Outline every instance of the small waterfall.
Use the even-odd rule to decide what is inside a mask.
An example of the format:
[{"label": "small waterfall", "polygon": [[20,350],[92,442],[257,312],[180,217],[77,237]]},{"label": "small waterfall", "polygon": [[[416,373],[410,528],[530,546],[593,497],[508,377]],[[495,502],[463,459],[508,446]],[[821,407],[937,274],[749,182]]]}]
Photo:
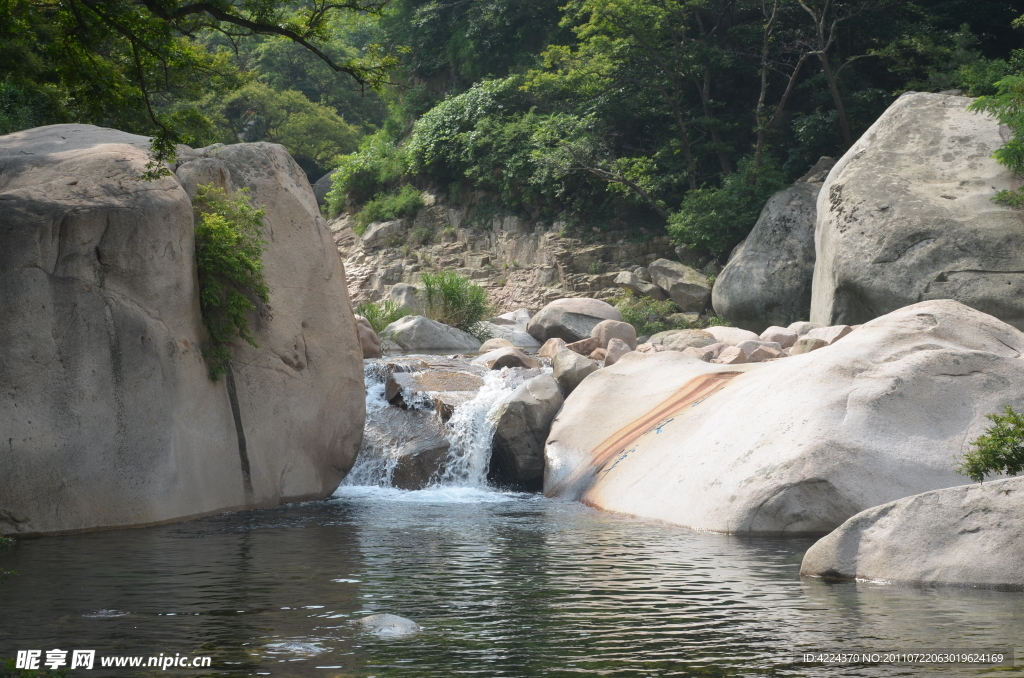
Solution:
[{"label": "small waterfall", "polygon": [[508,367],[497,371],[489,371],[484,378],[484,385],[473,399],[458,407],[447,424],[450,444],[449,459],[439,484],[443,486],[459,486],[480,487],[485,486],[490,461],[492,442],[495,426],[495,417],[500,406],[522,381]]},{"label": "small waterfall", "polygon": [[487,372],[483,377],[483,385],[473,398],[457,406],[448,422],[442,424],[430,398],[403,390],[403,397],[409,409],[403,409],[390,405],[385,398],[386,381],[392,372],[410,370],[408,364],[383,360],[367,360],[364,365],[367,416],[363,442],[355,465],[344,481],[343,486],[365,486],[392,487],[395,470],[407,448],[433,436],[448,443],[448,450],[440,476],[432,478],[430,486],[436,488],[484,488],[489,465],[496,413],[501,404],[524,380],[522,370],[505,369]]}]

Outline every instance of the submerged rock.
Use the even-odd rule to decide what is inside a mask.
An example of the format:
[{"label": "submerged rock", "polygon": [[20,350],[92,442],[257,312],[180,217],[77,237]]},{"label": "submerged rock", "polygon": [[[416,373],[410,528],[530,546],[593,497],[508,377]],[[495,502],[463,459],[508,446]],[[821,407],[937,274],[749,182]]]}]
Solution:
[{"label": "submerged rock", "polygon": [[871,508],[855,515],[811,547],[803,559],[801,574],[836,579],[862,579],[915,584],[1024,588],[1024,568],[1021,564],[1021,536],[1024,532],[1024,478],[1011,478],[930,491]]},{"label": "submerged rock", "polygon": [[412,635],[421,631],[423,627],[409,619],[391,614],[375,614],[359,619],[354,622],[362,631],[384,637],[402,637]]},{"label": "submerged rock", "polygon": [[635,360],[630,355],[588,377],[566,401],[546,444],[545,494],[578,500],[603,509],[657,519],[697,529],[746,534],[824,534],[860,511],[919,492],[963,484],[951,461],[989,422],[984,416],[1005,406],[1024,407],[1024,334],[999,320],[952,301],[933,301],[910,306],[866,324],[831,347],[810,354],[758,364],[711,365],[674,352],[653,353]]},{"label": "submerged rock", "polygon": [[[45,533],[156,523],[221,511],[330,496],[353,463],[362,435],[364,408],[361,346],[345,286],[345,273],[304,173],[281,146],[261,142],[193,150],[182,147],[176,174],[147,182],[139,179],[150,159],[148,138],[88,125],[51,125],[0,137],[3,217],[0,225],[0,411],[0,534]],[[206,343],[195,277],[194,226],[191,199],[199,183],[250,191],[251,202],[266,208],[264,273],[270,292],[270,308],[255,317],[252,330],[258,349],[240,341],[231,346],[231,372],[212,382],[201,352]]]}]

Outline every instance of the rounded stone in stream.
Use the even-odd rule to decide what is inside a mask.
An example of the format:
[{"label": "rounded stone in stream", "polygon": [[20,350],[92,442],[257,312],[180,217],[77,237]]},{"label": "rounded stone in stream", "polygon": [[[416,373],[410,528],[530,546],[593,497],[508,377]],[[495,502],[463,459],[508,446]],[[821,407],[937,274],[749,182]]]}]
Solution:
[{"label": "rounded stone in stream", "polygon": [[409,636],[421,631],[422,627],[413,621],[396,615],[383,613],[366,616],[354,622],[363,632],[372,633],[383,638],[389,638]]}]

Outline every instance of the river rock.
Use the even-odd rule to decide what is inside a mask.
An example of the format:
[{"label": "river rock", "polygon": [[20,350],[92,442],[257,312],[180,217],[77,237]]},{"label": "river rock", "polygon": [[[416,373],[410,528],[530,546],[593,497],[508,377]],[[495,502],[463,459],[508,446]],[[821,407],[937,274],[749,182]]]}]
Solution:
[{"label": "river rock", "polygon": [[800,574],[835,579],[860,579],[922,585],[946,585],[980,587],[1024,587],[1024,572],[1020,558],[1020,537],[1024,530],[1024,478],[1012,478],[930,491],[894,501],[859,512],[812,546],[805,554]]},{"label": "river rock", "polygon": [[610,340],[614,338],[618,338],[629,346],[631,350],[636,348],[637,342],[637,335],[634,327],[628,323],[611,320],[606,320],[599,323],[594,328],[591,333],[591,338],[597,339],[601,347],[607,348]]},{"label": "river rock", "polygon": [[557,381],[550,375],[541,375],[531,379],[516,389],[501,405],[496,415],[495,432],[488,480],[494,484],[522,491],[540,491],[543,481],[544,459],[544,445],[551,423],[563,404],[563,397]]},{"label": "river rock", "polygon": [[[963,483],[952,462],[990,423],[984,416],[1008,404],[1019,410],[1024,406],[1024,332],[952,300],[920,303],[873,320],[827,350],[765,363],[729,366],[704,363],[673,352],[655,353],[638,360],[625,359],[588,377],[567,400],[554,424],[546,446],[545,494],[577,500],[605,510],[651,518],[703,530],[749,534],[825,534],[862,510],[907,496]],[[608,397],[617,393],[630,393],[628,398]]]},{"label": "river rock", "polygon": [[665,291],[675,304],[684,312],[699,312],[705,309],[711,297],[712,287],[708,280],[706,275],[680,263],[665,259],[659,259],[650,264],[649,271],[653,283]]},{"label": "river rock", "polygon": [[612,338],[608,343],[604,359],[606,367],[615,364],[624,355],[634,350],[634,348],[630,346],[625,342],[618,338]]},{"label": "river rock", "polygon": [[712,334],[703,330],[680,330],[669,334],[666,336],[659,337],[660,333],[651,338],[651,343],[656,345],[660,343],[666,350],[681,351],[689,347],[702,348],[719,342]]},{"label": "river rock", "polygon": [[713,350],[708,348],[686,347],[680,352],[687,356],[692,357],[705,362],[711,362],[716,356]]},{"label": "river rock", "polygon": [[743,350],[736,346],[729,346],[721,352],[713,361],[720,364],[731,365],[737,365],[749,362],[746,354]]},{"label": "river rock", "polygon": [[400,307],[415,315],[422,315],[424,309],[423,304],[418,295],[418,290],[415,286],[404,283],[398,283],[393,286],[389,292],[389,299]]},{"label": "river rock", "polygon": [[790,348],[800,336],[795,330],[776,326],[772,326],[763,331],[760,336],[760,340],[771,342],[778,343],[782,349]]},{"label": "river rock", "polygon": [[607,350],[603,348],[597,348],[588,355],[589,358],[594,361],[603,362],[606,358],[607,354]]},{"label": "river rock", "polygon": [[804,336],[799,339],[789,350],[789,355],[797,355],[809,353],[829,345],[824,339]]},{"label": "river rock", "polygon": [[813,323],[805,321],[798,321],[789,325],[787,329],[789,329],[797,333],[798,338],[805,335],[812,330],[823,326],[817,323]]},{"label": "river rock", "polygon": [[436,321],[417,315],[410,315],[401,318],[387,326],[384,331],[388,338],[405,351],[416,352],[446,351],[457,352],[477,352],[482,343],[470,334]]},{"label": "river rock", "polygon": [[563,393],[566,397],[589,375],[597,371],[600,367],[596,362],[567,349],[563,349],[557,353],[552,361],[553,376],[559,384]]},{"label": "river rock", "polygon": [[357,322],[357,333],[363,358],[368,359],[380,358],[382,354],[380,341],[367,319],[359,315],[354,315]]},{"label": "river rock", "polygon": [[487,321],[482,321],[479,325],[481,336],[488,336],[491,338],[504,340],[509,342],[514,346],[519,348],[532,349],[540,348],[541,344],[529,334],[525,330],[519,329],[514,325],[497,324]]},{"label": "river rock", "polygon": [[836,325],[832,326],[812,329],[804,335],[804,337],[821,339],[830,345],[849,334],[853,329],[846,325]]},{"label": "river rock", "polygon": [[390,479],[390,485],[395,488],[412,491],[424,489],[435,483],[439,482],[448,464],[450,445],[446,439],[426,438],[412,443],[402,449],[394,465]]},{"label": "river rock", "polygon": [[737,344],[736,347],[742,350],[746,355],[750,356],[757,348],[763,347],[767,347],[781,352],[781,345],[775,342],[769,342],[758,340],[747,340]]},{"label": "river rock", "polygon": [[747,354],[747,362],[751,363],[755,363],[787,357],[786,353],[780,349],[772,346],[765,345],[758,347],[751,352]]},{"label": "river rock", "polygon": [[405,231],[403,220],[391,220],[382,222],[374,222],[368,225],[365,231],[361,237],[362,246],[366,249],[371,249],[391,246],[400,241]]},{"label": "river rock", "polygon": [[838,162],[829,175],[818,198],[817,251],[810,320],[824,325],[857,324],[920,300],[952,298],[1024,328],[1024,235],[1018,211],[992,202],[995,193],[1019,185],[1012,172],[991,157],[1006,141],[993,117],[968,111],[971,98],[927,93],[906,93],[895,101]]},{"label": "river rock", "polygon": [[736,327],[722,326],[713,326],[707,328],[703,331],[713,336],[717,341],[726,343],[734,346],[746,341],[760,341],[760,336],[753,332]]},{"label": "river rock", "polygon": [[502,338],[492,338],[484,341],[479,350],[482,354],[492,350],[501,348],[514,347],[514,344],[509,340]]},{"label": "river rock", "polygon": [[[148,182],[139,179],[149,161],[149,138],[89,125],[71,124],[31,129],[0,137],[0,194],[3,216],[0,222],[0,424],[5,443],[0,449],[0,534],[36,534],[156,523],[217,512],[330,496],[353,463],[362,435],[364,410],[362,354],[345,284],[345,273],[305,175],[280,145],[258,143],[195,151],[181,146],[178,173]],[[231,373],[213,382],[201,352],[206,343],[197,290],[193,215],[189,194],[199,178],[232,190],[248,186],[252,201],[266,208],[264,274],[270,290],[270,309],[253,317],[252,333],[259,348],[234,341]]]},{"label": "river rock", "polygon": [[601,347],[599,340],[591,337],[586,338],[566,345],[566,348],[580,354],[581,355],[588,356],[596,350]]},{"label": "river rock", "polygon": [[411,635],[421,631],[422,627],[409,619],[390,614],[375,614],[359,619],[354,623],[363,631],[382,637],[401,637]]},{"label": "river rock", "polygon": [[542,365],[538,360],[531,358],[513,346],[495,349],[488,352],[475,359],[473,363],[484,365],[491,370],[499,370],[505,368],[524,368],[533,369],[538,368]]},{"label": "river rock", "polygon": [[582,298],[564,298],[552,302],[530,319],[527,330],[538,342],[544,342],[551,338],[560,338],[569,343],[589,338],[594,326],[606,319],[621,321],[621,315],[619,311],[605,302],[596,299]]},{"label": "river rock", "polygon": [[538,356],[544,358],[553,359],[556,354],[567,347],[566,343],[563,339],[557,338],[553,338],[548,340],[547,340],[538,352]]},{"label": "river rock", "polygon": [[820,183],[800,182],[773,195],[767,202],[750,234],[716,279],[712,292],[712,305],[718,315],[737,327],[760,333],[771,325],[786,325],[799,319],[809,317],[815,256],[815,243],[814,239],[817,197],[821,187]]},{"label": "river rock", "polygon": [[615,285],[640,297],[649,297],[658,301],[666,300],[668,297],[667,293],[659,287],[651,282],[642,280],[636,273],[630,271],[623,271],[618,273],[614,281]]}]

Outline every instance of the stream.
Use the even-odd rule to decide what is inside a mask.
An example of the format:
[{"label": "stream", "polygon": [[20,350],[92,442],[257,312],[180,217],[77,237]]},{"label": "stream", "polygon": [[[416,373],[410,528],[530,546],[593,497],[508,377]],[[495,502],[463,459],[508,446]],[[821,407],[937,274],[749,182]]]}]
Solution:
[{"label": "stream", "polygon": [[[579,504],[490,489],[485,482],[490,437],[488,417],[517,382],[508,370],[488,374],[478,395],[458,407],[446,425],[451,445],[447,470],[426,489],[409,491],[388,486],[391,472],[381,370],[367,367],[368,431],[357,467],[330,499],[256,511],[238,512],[169,525],[22,540],[2,562],[17,573],[0,587],[0,658],[28,649],[95,649],[99,655],[203,655],[212,657],[212,669],[74,670],[69,676],[144,675],[427,677],[638,676],[1024,676],[1024,669],[1008,667],[853,665],[834,667],[802,663],[801,653],[816,651],[887,651],[1014,650],[1024,660],[1024,593],[827,582],[799,578],[800,558],[813,539],[741,539],[604,513]],[[396,638],[364,633],[352,622],[375,612],[410,618],[423,627],[418,634]]]}]

